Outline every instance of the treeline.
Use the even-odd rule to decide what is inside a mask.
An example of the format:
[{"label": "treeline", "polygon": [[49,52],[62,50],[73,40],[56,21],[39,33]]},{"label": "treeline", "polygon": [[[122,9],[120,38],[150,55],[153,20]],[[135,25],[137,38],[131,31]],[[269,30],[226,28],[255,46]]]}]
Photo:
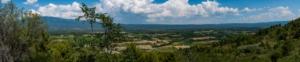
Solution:
[{"label": "treeline", "polygon": [[96,23],[96,20],[101,20],[105,29],[104,34],[100,34],[92,33],[87,36],[79,36],[63,38],[58,38],[52,37],[48,33],[46,29],[47,28],[38,14],[33,13],[19,9],[13,4],[9,3],[10,4],[1,5],[0,12],[0,62],[299,62],[300,60],[300,39],[300,19],[296,19],[285,25],[276,25],[269,28],[258,31],[256,34],[242,34],[232,35],[228,36],[219,42],[214,43],[210,44],[192,46],[191,48],[185,49],[180,49],[175,51],[169,52],[155,51],[146,51],[139,49],[133,44],[128,45],[127,49],[119,52],[114,51],[114,43],[122,42],[127,41],[131,41],[122,32],[121,25],[113,23],[113,19],[104,13],[96,13],[94,8],[90,8],[84,5],[81,8],[85,14],[79,18],[84,18],[91,23],[91,28],[93,28],[93,23]]}]

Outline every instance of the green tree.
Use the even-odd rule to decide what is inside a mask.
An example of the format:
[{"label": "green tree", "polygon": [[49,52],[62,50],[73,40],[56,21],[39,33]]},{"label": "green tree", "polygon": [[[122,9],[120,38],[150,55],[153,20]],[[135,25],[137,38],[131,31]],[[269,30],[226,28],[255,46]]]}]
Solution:
[{"label": "green tree", "polygon": [[124,59],[123,58],[124,62],[139,62],[137,60],[140,56],[141,55],[141,51],[139,49],[138,50],[134,44],[130,44],[127,48],[127,49],[123,51]]},{"label": "green tree", "polygon": [[47,50],[43,47],[44,42],[47,42],[48,40],[48,34],[46,29],[39,15],[29,12],[27,12],[17,8],[13,3],[7,3],[9,4],[5,4],[3,8],[2,6],[0,9],[0,40],[0,61],[5,62],[12,62],[29,61],[34,58],[33,57],[37,58],[41,58],[41,56],[37,57],[35,56],[38,56],[39,52]]},{"label": "green tree", "polygon": [[96,8],[96,7],[89,8],[86,4],[82,4],[81,8],[80,6],[82,12],[85,14],[83,16],[79,16],[77,19],[78,21],[82,18],[83,18],[88,22],[90,23],[91,30],[92,34],[94,32],[93,28],[93,24],[96,23],[97,19],[96,10],[95,12]]},{"label": "green tree", "polygon": [[112,49],[110,48],[114,47],[110,44],[123,41],[126,41],[124,34],[123,32],[122,34],[122,30],[120,24],[117,24],[113,22],[113,18],[108,15],[105,13],[96,13],[95,11],[95,7],[91,8],[90,8],[84,4],[82,4],[81,8],[83,13],[86,15],[80,16],[77,18],[79,19],[83,17],[92,23],[96,23],[96,20],[99,20],[102,25],[102,26],[104,29],[105,30],[102,37],[103,41],[99,46],[104,47],[106,50],[111,52]]},{"label": "green tree", "polygon": [[3,62],[10,62],[21,61],[25,54],[24,54],[26,50],[26,42],[20,39],[20,35],[21,36],[19,33],[21,30],[19,25],[20,19],[17,18],[22,16],[22,11],[16,7],[13,3],[7,3],[9,4],[4,4],[4,6],[0,8],[0,41],[0,61]]},{"label": "green tree", "polygon": [[28,48],[28,54],[29,58],[25,59],[28,61],[33,62],[39,62],[47,59],[47,50],[45,45],[48,44],[49,40],[49,37],[46,26],[44,26],[44,22],[43,24],[42,20],[39,15],[34,13],[28,12],[27,14],[26,12],[22,18],[22,22],[21,27],[22,25],[22,30],[20,34],[22,35],[21,38],[22,40],[27,42]]},{"label": "green tree", "polygon": [[83,16],[80,16],[76,19],[79,20],[79,19],[84,17],[86,20],[90,22],[91,26],[91,29],[93,25],[91,24],[96,23],[97,19],[101,23],[103,28],[104,28],[104,32],[101,38],[102,40],[102,42],[100,42],[99,46],[103,48],[104,52],[109,53],[107,54],[106,54],[108,61],[111,62],[108,55],[110,55],[112,53],[114,45],[113,47],[112,43],[122,42],[120,41],[126,41],[124,33],[122,33],[122,30],[120,24],[117,24],[113,22],[113,18],[108,15],[105,13],[96,13],[95,9],[96,9],[95,7],[89,8],[86,4],[82,4],[81,9],[84,14]]}]

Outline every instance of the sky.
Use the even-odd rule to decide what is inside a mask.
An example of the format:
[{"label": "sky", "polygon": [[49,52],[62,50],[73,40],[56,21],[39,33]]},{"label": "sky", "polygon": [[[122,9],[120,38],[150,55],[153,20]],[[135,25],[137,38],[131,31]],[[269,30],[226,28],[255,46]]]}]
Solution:
[{"label": "sky", "polygon": [[211,24],[234,23],[257,23],[262,22],[285,21],[289,21],[294,19],[300,17],[300,0],[1,0],[1,4],[4,4],[8,2],[13,2],[19,7],[24,8],[27,10],[40,14],[41,16],[54,17],[66,19],[74,19],[82,14],[80,7],[81,3],[86,3],[88,6],[97,8],[96,12],[107,13],[114,18],[117,23],[130,24]]}]

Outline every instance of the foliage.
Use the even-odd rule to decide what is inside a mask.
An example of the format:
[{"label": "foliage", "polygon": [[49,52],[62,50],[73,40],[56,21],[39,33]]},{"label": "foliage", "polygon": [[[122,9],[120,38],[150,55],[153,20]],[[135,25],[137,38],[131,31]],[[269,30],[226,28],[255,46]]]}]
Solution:
[{"label": "foliage", "polygon": [[93,29],[93,24],[96,23],[97,19],[96,17],[96,13],[95,10],[96,12],[96,7],[90,8],[86,5],[84,4],[83,3],[81,7],[80,7],[82,11],[84,14],[83,16],[80,16],[76,19],[79,20],[82,18],[86,19],[90,24],[91,30],[93,32],[94,32]]},{"label": "foliage", "polygon": [[122,32],[121,30],[121,26],[120,25],[113,22],[113,18],[112,18],[108,15],[105,13],[96,13],[95,9],[96,9],[95,7],[91,8],[90,9],[87,5],[83,4],[82,3],[81,9],[84,14],[84,16],[79,16],[78,19],[83,18],[81,17],[85,17],[85,19],[87,19],[91,24],[91,28],[93,23],[96,23],[96,20],[100,20],[103,28],[104,28],[104,32],[102,37],[103,43],[102,41],[100,45],[98,46],[103,47],[104,47],[106,51],[107,50],[110,54],[112,50],[112,48],[113,46],[110,44],[119,42],[124,41],[125,37]]},{"label": "foliage", "polygon": [[21,27],[17,26],[20,24],[17,22],[21,21],[16,18],[21,16],[20,10],[16,8],[17,7],[14,4],[10,3],[7,4],[0,8],[0,40],[1,38],[0,43],[0,61],[10,62],[17,61],[21,60],[22,55],[25,50],[23,50],[26,43],[20,39],[18,39],[22,36],[17,32],[19,32],[21,31]]},{"label": "foliage", "polygon": [[39,58],[39,60],[42,60],[46,54],[41,52],[45,51],[45,47],[44,44],[46,44],[48,40],[48,35],[47,31],[40,18],[39,15],[29,12],[25,12],[17,8],[14,4],[10,3],[7,4],[5,4],[3,8],[0,9],[1,15],[0,20],[1,18],[0,25],[0,35],[1,42],[0,40],[1,59],[0,61],[8,62],[21,61],[26,60],[35,59]]}]

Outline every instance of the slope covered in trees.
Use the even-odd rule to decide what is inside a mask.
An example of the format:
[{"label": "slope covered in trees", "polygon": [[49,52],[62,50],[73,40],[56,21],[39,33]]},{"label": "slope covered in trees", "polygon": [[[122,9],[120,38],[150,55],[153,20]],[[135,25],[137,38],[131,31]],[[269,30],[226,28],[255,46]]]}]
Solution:
[{"label": "slope covered in trees", "polygon": [[[253,61],[257,61],[270,62],[268,61],[275,62],[297,62],[300,57],[299,55],[300,49],[298,48],[300,45],[299,31],[300,27],[300,18],[293,20],[287,24],[283,25],[275,25],[265,29],[263,29],[259,31],[255,34],[254,35],[248,34],[244,34],[232,35],[220,42],[212,45],[207,49],[210,51],[212,50],[216,52],[212,54],[216,54],[220,53],[226,55],[222,55],[221,54],[222,58],[227,58],[226,61],[229,58],[225,56],[229,54],[230,59],[234,61],[239,60],[243,60],[252,62]],[[204,48],[204,50],[206,49],[208,48]],[[197,49],[197,47],[194,48]],[[208,52],[211,53],[213,52]]]}]

